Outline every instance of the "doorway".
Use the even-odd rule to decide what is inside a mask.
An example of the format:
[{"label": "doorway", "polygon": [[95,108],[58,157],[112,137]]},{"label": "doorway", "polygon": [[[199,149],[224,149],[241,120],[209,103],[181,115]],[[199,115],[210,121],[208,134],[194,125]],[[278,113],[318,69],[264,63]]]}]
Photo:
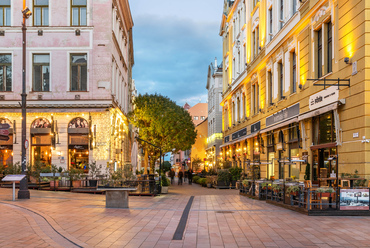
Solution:
[{"label": "doorway", "polygon": [[326,181],[321,181],[321,184],[319,178],[329,178],[331,173],[337,173],[336,168],[336,160],[329,160],[330,156],[332,156],[337,155],[337,151],[336,147],[332,147],[334,148],[324,148],[311,151],[313,152],[312,175],[313,184],[319,185],[322,186],[326,186]]}]

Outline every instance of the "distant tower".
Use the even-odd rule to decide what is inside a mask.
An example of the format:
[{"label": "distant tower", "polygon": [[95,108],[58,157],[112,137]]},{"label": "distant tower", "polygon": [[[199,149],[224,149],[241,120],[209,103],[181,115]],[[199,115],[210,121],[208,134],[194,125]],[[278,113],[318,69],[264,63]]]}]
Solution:
[{"label": "distant tower", "polygon": [[185,103],[183,107],[185,110],[188,110],[192,107],[187,103]]}]

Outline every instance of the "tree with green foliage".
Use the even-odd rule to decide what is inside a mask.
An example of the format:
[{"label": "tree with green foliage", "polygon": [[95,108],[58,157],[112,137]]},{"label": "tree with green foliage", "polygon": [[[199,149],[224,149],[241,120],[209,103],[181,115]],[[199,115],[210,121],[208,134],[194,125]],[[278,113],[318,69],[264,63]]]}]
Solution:
[{"label": "tree with green foliage", "polygon": [[170,162],[168,161],[164,161],[162,164],[163,173],[164,172],[166,172],[171,170],[171,166],[172,167]]},{"label": "tree with green foliage", "polygon": [[[190,114],[185,110],[167,97],[156,94],[150,94],[140,95],[135,98],[133,103],[135,107],[133,111],[129,113],[129,120],[137,129],[137,134],[141,139],[145,140],[158,147],[162,147],[162,153],[172,152],[176,152],[180,150],[184,151],[190,149],[195,142],[197,134]],[[144,142],[139,142],[140,146],[150,154],[151,167],[154,168],[155,161],[160,157],[160,150]]]}]

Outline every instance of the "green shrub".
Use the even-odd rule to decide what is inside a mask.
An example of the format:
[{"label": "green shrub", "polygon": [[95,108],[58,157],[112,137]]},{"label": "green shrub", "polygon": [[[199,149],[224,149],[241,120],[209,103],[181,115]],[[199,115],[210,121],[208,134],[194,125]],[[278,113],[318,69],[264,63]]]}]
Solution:
[{"label": "green shrub", "polygon": [[198,181],[199,184],[203,186],[206,186],[207,184],[207,179],[205,178],[200,178]]},{"label": "green shrub", "polygon": [[218,173],[217,179],[218,181],[222,181],[226,183],[227,185],[230,181],[230,174],[228,170],[220,170]]},{"label": "green shrub", "polygon": [[193,182],[196,183],[198,183],[198,180],[201,178],[198,176],[194,176],[193,178]]},{"label": "green shrub", "polygon": [[232,181],[236,181],[240,179],[242,170],[242,168],[236,167],[232,167],[228,169],[230,170],[229,171],[231,175],[231,179]]},{"label": "green shrub", "polygon": [[162,186],[168,187],[169,185],[170,187],[170,181],[166,176],[164,173],[162,176],[162,180],[161,178],[162,182]]}]

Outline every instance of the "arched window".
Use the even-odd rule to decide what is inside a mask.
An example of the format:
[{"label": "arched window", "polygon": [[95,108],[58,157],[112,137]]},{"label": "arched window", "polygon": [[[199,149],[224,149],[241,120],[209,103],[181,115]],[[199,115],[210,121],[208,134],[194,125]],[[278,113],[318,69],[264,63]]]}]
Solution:
[{"label": "arched window", "polygon": [[51,124],[49,120],[45,118],[41,117],[36,119],[32,122],[30,131],[31,135],[31,158],[32,164],[40,163],[44,166],[51,165],[52,156],[51,151],[52,143],[51,128]]}]

